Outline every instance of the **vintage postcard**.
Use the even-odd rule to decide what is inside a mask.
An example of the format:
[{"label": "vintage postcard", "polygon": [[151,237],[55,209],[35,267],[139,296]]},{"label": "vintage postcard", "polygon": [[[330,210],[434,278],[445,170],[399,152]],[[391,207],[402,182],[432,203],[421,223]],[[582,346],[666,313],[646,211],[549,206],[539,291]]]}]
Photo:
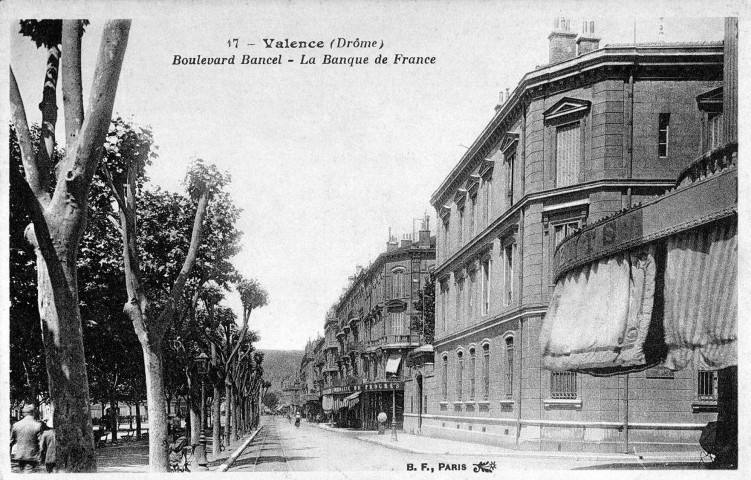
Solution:
[{"label": "vintage postcard", "polygon": [[749,384],[739,365],[748,300],[738,194],[745,190],[742,164],[748,9],[740,2],[699,2],[325,1],[1,2],[6,87],[3,216],[1,411],[0,435],[11,449],[0,457],[2,473],[123,474],[193,473],[318,478],[482,478],[511,474],[538,477],[551,470],[629,471],[671,477],[686,474],[740,477],[748,461],[748,419],[737,402]]}]

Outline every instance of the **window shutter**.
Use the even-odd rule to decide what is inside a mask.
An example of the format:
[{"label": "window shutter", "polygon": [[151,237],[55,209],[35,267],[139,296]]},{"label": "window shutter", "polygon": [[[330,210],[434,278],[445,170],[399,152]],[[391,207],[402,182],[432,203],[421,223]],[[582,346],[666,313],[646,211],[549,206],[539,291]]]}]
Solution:
[{"label": "window shutter", "polygon": [[556,187],[560,187],[572,185],[578,183],[580,155],[580,130],[578,122],[572,124],[563,126],[557,128],[556,149]]}]

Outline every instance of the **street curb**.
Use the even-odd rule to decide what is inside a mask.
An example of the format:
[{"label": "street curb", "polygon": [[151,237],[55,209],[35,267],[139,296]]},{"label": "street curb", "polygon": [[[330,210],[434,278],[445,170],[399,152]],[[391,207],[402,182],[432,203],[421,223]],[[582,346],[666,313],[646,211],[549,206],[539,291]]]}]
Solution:
[{"label": "street curb", "polygon": [[[565,459],[570,460],[599,461],[613,461],[633,463],[648,462],[662,462],[671,463],[676,462],[699,461],[693,458],[680,458],[673,456],[654,456],[617,454],[613,455],[601,454],[582,454],[574,452],[569,453],[547,452],[543,451],[537,452],[518,450],[513,451],[495,452],[461,453],[445,452],[454,456],[479,456],[512,458],[512,457]],[[364,437],[355,437],[359,440],[373,444],[377,444],[390,449],[404,451],[415,454],[426,455],[440,455],[440,453],[414,449],[399,445],[387,443]]]},{"label": "street curb", "polygon": [[232,453],[224,463],[220,465],[218,469],[214,471],[221,472],[226,472],[231,466],[237,458],[241,455],[244,450],[254,439],[257,435],[263,428],[263,426],[260,426],[239,448]]}]

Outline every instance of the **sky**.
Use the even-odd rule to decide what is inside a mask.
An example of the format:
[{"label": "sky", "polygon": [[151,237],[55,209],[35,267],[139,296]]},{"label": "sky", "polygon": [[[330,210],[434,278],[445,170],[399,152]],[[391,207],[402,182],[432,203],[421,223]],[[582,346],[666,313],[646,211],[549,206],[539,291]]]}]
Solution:
[{"label": "sky", "polygon": [[[722,18],[696,18],[703,14],[719,15],[721,9],[703,13],[693,2],[679,8],[645,9],[642,2],[630,2],[634,9],[598,8],[591,2],[529,2],[524,8],[508,2],[275,2],[264,4],[237,1],[235,9],[198,2],[190,10],[165,3],[126,11],[133,20],[113,114],[152,128],[160,156],[148,172],[152,184],[178,192],[190,157],[199,156],[231,174],[233,200],[244,212],[236,227],[243,232],[243,250],[233,261],[241,274],[258,280],[269,292],[269,305],[252,313],[250,327],[260,332],[260,349],[299,349],[323,331],[325,313],[338,298],[357,265],[366,266],[385,249],[389,228],[396,237],[412,233],[413,220],[428,212],[433,230],[436,215],[428,199],[493,116],[499,90],[513,89],[525,73],[548,62],[548,38],[555,16],[570,17],[572,31],[580,31],[582,20],[594,20],[601,45],[636,41],[701,41],[722,39]],[[10,61],[21,89],[30,123],[38,120],[46,55],[18,33],[13,24],[10,33]],[[84,93],[87,97],[104,21],[116,9],[89,2],[87,12],[68,11],[65,16],[86,13],[91,22],[83,39]],[[296,50],[263,48],[263,38],[324,41],[326,48]],[[236,54],[236,65],[173,65],[174,55],[215,57]],[[435,65],[374,65],[373,60],[380,53],[392,60],[397,52],[406,56],[435,56]],[[328,49],[329,42],[338,38],[383,41],[383,49]],[[370,65],[321,65],[323,55],[370,57]],[[284,56],[283,65],[239,65],[241,56]],[[300,65],[299,54],[317,57],[317,65]],[[241,312],[238,296],[230,292],[226,303]],[[634,19],[633,12],[655,14]],[[237,37],[239,48],[226,44]]]}]

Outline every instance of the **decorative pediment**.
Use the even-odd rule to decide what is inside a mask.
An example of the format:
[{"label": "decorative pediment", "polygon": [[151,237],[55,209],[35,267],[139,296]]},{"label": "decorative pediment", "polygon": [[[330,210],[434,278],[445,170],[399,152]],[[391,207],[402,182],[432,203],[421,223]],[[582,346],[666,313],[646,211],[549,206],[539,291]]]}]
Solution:
[{"label": "decorative pediment", "polygon": [[467,190],[462,188],[459,188],[455,194],[454,196],[454,200],[458,207],[461,208],[464,204],[466,200],[467,196]]},{"label": "decorative pediment", "polygon": [[397,299],[393,299],[386,302],[386,307],[389,313],[397,313],[405,311],[407,307],[407,303],[402,300]]},{"label": "decorative pediment", "polygon": [[557,102],[543,113],[545,121],[549,121],[573,114],[582,115],[588,111],[591,105],[590,101],[572,98],[568,97],[564,97]]},{"label": "decorative pediment", "polygon": [[700,110],[708,112],[722,112],[723,108],[723,87],[719,87],[701,94],[696,97],[697,105]]},{"label": "decorative pediment", "polygon": [[500,151],[506,156],[515,149],[518,143],[520,137],[520,133],[506,132],[503,137],[500,146]]}]

